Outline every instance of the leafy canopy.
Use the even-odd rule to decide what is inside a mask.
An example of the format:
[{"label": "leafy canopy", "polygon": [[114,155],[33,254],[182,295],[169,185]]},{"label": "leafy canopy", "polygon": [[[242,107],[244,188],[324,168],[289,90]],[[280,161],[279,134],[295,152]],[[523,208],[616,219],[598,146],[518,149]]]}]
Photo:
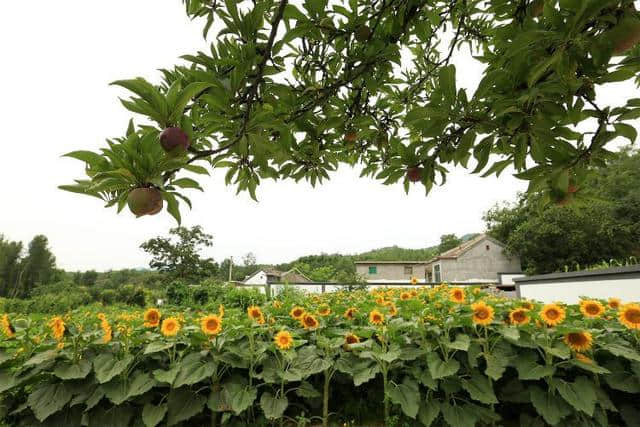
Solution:
[{"label": "leafy canopy", "polygon": [[[428,193],[434,184],[444,184],[449,168],[460,165],[484,176],[498,175],[511,165],[519,178],[531,181],[530,189],[545,189],[548,199],[562,201],[581,180],[587,165],[603,165],[608,155],[607,144],[619,135],[635,141],[637,131],[628,122],[640,117],[640,99],[628,97],[615,106],[601,104],[595,91],[607,83],[634,79],[640,69],[640,23],[632,0],[312,0],[294,1],[183,0],[188,16],[205,20],[204,36],[211,38],[210,50],[182,56],[186,63],[162,71],[163,79],[156,85],[141,78],[113,82],[133,92],[132,98],[120,100],[125,108],[141,117],[144,124],[129,123],[125,136],[111,139],[101,152],[75,151],[66,155],[85,162],[87,177],[61,188],[99,198],[123,210],[130,191],[137,187],[153,187],[160,190],[168,211],[180,222],[179,201],[191,204],[183,190],[201,188],[198,182],[184,173],[208,174],[212,167],[226,169],[226,182],[256,198],[257,184],[266,179],[308,180],[314,186],[342,164],[362,165],[362,174],[389,184],[403,180],[407,192],[412,182],[420,182]],[[485,65],[482,80],[471,92],[459,87],[452,58],[457,49]],[[181,127],[191,144],[183,155],[165,153],[159,142],[159,132],[168,127]]]}]

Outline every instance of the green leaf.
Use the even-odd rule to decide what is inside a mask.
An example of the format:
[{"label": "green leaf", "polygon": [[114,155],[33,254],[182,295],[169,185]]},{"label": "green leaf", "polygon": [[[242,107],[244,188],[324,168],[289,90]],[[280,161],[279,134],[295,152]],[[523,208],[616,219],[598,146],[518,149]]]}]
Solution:
[{"label": "green leaf", "polygon": [[147,403],[144,407],[142,413],[142,419],[146,427],[154,427],[158,425],[164,418],[166,414],[168,409],[166,404],[162,404],[157,406]]},{"label": "green leaf", "polygon": [[198,356],[198,360],[184,361],[183,362],[173,384],[173,388],[178,388],[184,385],[192,385],[211,377],[217,367],[212,361],[203,361],[199,360],[199,354]]},{"label": "green leaf", "polygon": [[530,391],[531,401],[537,412],[544,418],[546,422],[552,425],[557,425],[561,420],[572,412],[570,406],[561,399],[548,392],[543,390],[537,386],[531,386]]},{"label": "green leaf", "polygon": [[27,402],[37,419],[42,422],[51,415],[61,410],[72,398],[72,393],[65,384],[61,383],[57,384],[46,384],[37,388],[30,393]]},{"label": "green leaf", "polygon": [[106,353],[108,354],[102,354],[96,357],[93,362],[96,379],[102,384],[108,382],[117,375],[121,374],[130,364],[134,358],[132,355],[127,355],[121,360],[116,359],[113,355]]},{"label": "green leaf", "polygon": [[193,97],[199,93],[213,86],[213,83],[203,82],[195,82],[188,85],[183,89],[178,98],[169,117],[169,123],[176,124],[179,120],[183,114],[186,106]]},{"label": "green leaf", "polygon": [[446,104],[447,108],[451,106],[455,103],[457,90],[456,89],[456,71],[454,65],[448,65],[440,68],[439,77],[439,82]]},{"label": "green leaf", "polygon": [[450,426],[461,427],[475,427],[477,419],[473,411],[471,411],[464,405],[455,405],[455,406],[445,402],[440,406],[445,420]]},{"label": "green leaf", "polygon": [[61,353],[57,350],[49,350],[42,352],[35,355],[23,363],[23,366],[27,367],[32,366],[39,365],[46,362],[56,359]]},{"label": "green leaf", "polygon": [[389,397],[393,403],[400,405],[405,415],[411,418],[415,418],[418,412],[420,403],[420,396],[419,387],[416,381],[407,377],[406,376],[402,383],[403,384],[396,385],[392,384],[388,390]]},{"label": "green leaf", "polygon": [[454,359],[449,359],[448,361],[444,362],[436,352],[432,352],[427,355],[427,362],[429,371],[433,379],[438,379],[447,377],[455,374],[459,370],[460,366],[459,362]]},{"label": "green leaf", "polygon": [[90,362],[86,359],[82,359],[75,363],[67,362],[59,363],[54,370],[54,375],[63,380],[80,379],[86,378],[87,375],[91,372],[92,366]]},{"label": "green leaf", "polygon": [[307,398],[317,398],[322,397],[322,394],[314,388],[312,384],[306,381],[301,382],[296,391],[296,394],[302,397]]},{"label": "green leaf", "polygon": [[443,342],[446,347],[458,350],[466,351],[469,349],[470,341],[470,337],[465,334],[457,334],[455,340],[452,342]]},{"label": "green leaf", "polygon": [[509,360],[502,356],[495,354],[485,354],[486,366],[485,374],[495,380],[497,380],[501,378],[508,364]]},{"label": "green leaf", "polygon": [[462,380],[462,387],[470,394],[471,398],[480,402],[487,404],[494,404],[499,402],[495,395],[489,378],[477,372],[474,372],[469,380]]},{"label": "green leaf", "polygon": [[153,341],[145,347],[144,355],[145,354],[146,355],[151,354],[169,349],[169,348],[173,347],[174,343],[169,342],[157,341]]},{"label": "green leaf", "polygon": [[96,153],[89,151],[85,151],[81,150],[79,151],[73,151],[62,156],[65,157],[69,157],[77,159],[89,164],[90,165],[97,165],[107,163],[107,160],[102,156]]},{"label": "green leaf", "polygon": [[231,395],[230,404],[234,412],[238,415],[250,407],[256,399],[257,395],[257,388],[248,385],[237,388],[239,389]]},{"label": "green leaf", "polygon": [[637,130],[632,126],[627,124],[621,123],[617,123],[613,125],[615,129],[616,129],[617,133],[626,138],[632,143],[634,143],[637,138]]},{"label": "green leaf", "polygon": [[170,370],[166,371],[162,370],[154,370],[153,373],[154,378],[158,381],[170,384],[173,384],[178,373],[180,369],[180,366],[173,366]]},{"label": "green leaf", "polygon": [[597,398],[592,381],[582,376],[578,378],[572,383],[559,379],[553,383],[561,396],[576,409],[581,411],[593,417],[593,415]]},{"label": "green leaf", "polygon": [[418,419],[424,426],[428,427],[435,421],[438,416],[440,412],[440,405],[438,401],[433,399],[429,399],[421,404],[418,414]]},{"label": "green leaf", "polygon": [[133,376],[133,380],[130,380],[127,392],[127,398],[129,399],[133,397],[141,395],[149,391],[156,385],[156,381],[152,378],[150,374],[142,371],[137,371]]},{"label": "green leaf", "polygon": [[167,400],[168,412],[167,425],[170,426],[174,425],[182,421],[185,421],[200,413],[203,409],[206,402],[206,398],[186,388],[181,388],[177,389],[172,389]]},{"label": "green leaf", "polygon": [[181,178],[171,181],[171,185],[177,186],[181,188],[186,188],[197,189],[201,191],[204,191],[197,181],[194,180],[189,178]]},{"label": "green leaf", "polygon": [[515,359],[513,363],[514,366],[518,372],[518,376],[520,380],[537,380],[541,378],[553,375],[555,371],[554,365],[542,365],[537,363],[538,359],[538,354],[535,352],[528,351],[530,352],[524,352]]},{"label": "green leaf", "polygon": [[288,406],[288,400],[286,396],[275,398],[271,392],[264,392],[261,397],[260,401],[260,405],[267,419],[276,419],[281,418]]},{"label": "green leaf", "polygon": [[633,349],[624,345],[616,343],[609,343],[602,346],[602,348],[608,351],[614,355],[622,357],[626,359],[636,361],[640,361],[640,354]]}]

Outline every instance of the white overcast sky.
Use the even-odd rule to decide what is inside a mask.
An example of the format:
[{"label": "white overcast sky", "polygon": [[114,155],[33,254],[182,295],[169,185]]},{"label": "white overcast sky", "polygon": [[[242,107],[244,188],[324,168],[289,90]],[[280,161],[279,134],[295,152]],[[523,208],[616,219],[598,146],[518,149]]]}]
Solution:
[{"label": "white overcast sky", "polygon": [[[160,77],[157,69],[173,65],[179,56],[207,48],[201,36],[201,22],[189,22],[179,0],[44,1],[5,1],[0,2],[0,37],[2,48],[0,115],[2,122],[0,145],[0,231],[6,238],[28,242],[35,234],[46,234],[60,266],[68,270],[107,269],[147,266],[148,258],[138,245],[150,237],[167,233],[176,224],[167,213],[136,219],[127,211],[117,215],[115,209],[104,209],[100,200],[64,192],[55,188],[83,175],[83,163],[60,155],[77,149],[99,150],[106,138],[122,135],[130,115],[116,99],[126,93],[107,84],[115,80],[140,76],[156,80]],[[418,248],[436,244],[441,234],[479,232],[483,230],[482,213],[497,202],[514,199],[517,192],[525,189],[527,184],[506,174],[499,179],[475,177],[461,170],[451,173],[445,186],[435,188],[427,198],[418,185],[406,196],[401,185],[384,186],[374,180],[358,178],[358,171],[344,166],[327,184],[314,188],[305,183],[266,181],[258,190],[259,203],[223,184],[223,170],[201,181],[207,193],[192,194],[194,210],[183,210],[183,225],[201,225],[214,236],[214,247],[207,253],[219,261],[231,255],[237,260],[251,250],[259,263],[286,262],[303,255],[325,252],[353,253],[390,245]],[[482,71],[477,64],[461,59],[457,61],[459,86],[475,87]],[[617,85],[598,93],[598,99],[615,100],[638,90],[631,85]]]}]

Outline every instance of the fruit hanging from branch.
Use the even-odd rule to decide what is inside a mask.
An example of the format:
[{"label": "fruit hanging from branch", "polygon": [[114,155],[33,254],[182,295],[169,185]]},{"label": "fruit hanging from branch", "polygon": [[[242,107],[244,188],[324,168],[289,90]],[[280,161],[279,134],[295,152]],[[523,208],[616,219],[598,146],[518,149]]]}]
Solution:
[{"label": "fruit hanging from branch", "polygon": [[161,211],[163,206],[163,201],[162,194],[158,189],[150,187],[143,187],[141,188],[136,188],[130,191],[127,200],[128,206],[132,213],[138,217],[146,215],[154,215]]},{"label": "fruit hanging from branch", "polygon": [[[192,205],[184,190],[202,188],[191,174],[225,173],[225,182],[256,197],[258,187],[265,178],[305,180],[314,185],[326,179],[342,164],[360,166],[364,175],[388,184],[420,182],[427,193],[444,182],[452,167],[463,167],[487,177],[508,171],[529,183],[529,192],[548,192],[550,188],[568,188],[556,182],[565,170],[577,171],[606,165],[612,140],[620,137],[635,141],[640,104],[631,90],[611,104],[597,95],[604,84],[616,82],[640,83],[640,60],[636,46],[640,37],[640,21],[632,0],[530,1],[480,0],[318,0],[299,2],[272,0],[210,2],[183,0],[189,18],[202,18],[210,49],[181,57],[188,62],[162,71],[162,80],[154,83],[141,78],[113,82],[134,95],[121,101],[125,108],[143,119],[145,126],[129,126],[125,137],[110,139],[101,152],[76,151],[68,155],[85,162],[87,177],[61,189],[101,198],[106,204],[122,210],[134,188],[151,186],[161,192],[167,211],[180,221],[179,204]],[[453,62],[480,61],[483,73],[478,85],[462,88]],[[576,177],[575,186],[586,192]]]}]

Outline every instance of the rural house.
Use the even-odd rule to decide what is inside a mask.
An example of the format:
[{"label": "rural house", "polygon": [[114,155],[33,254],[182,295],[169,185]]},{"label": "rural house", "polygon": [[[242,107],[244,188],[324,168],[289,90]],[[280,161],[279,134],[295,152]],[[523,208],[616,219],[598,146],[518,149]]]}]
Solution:
[{"label": "rural house", "polygon": [[263,285],[275,283],[312,283],[313,281],[301,273],[298,269],[294,268],[284,272],[270,268],[266,268],[249,275],[242,283],[245,285]]},{"label": "rural house", "polygon": [[364,277],[370,283],[381,283],[408,282],[415,277],[421,283],[462,282],[505,283],[502,277],[522,275],[520,260],[517,256],[507,255],[505,251],[505,245],[485,234],[481,234],[429,260],[423,261],[355,261],[357,273]]}]

